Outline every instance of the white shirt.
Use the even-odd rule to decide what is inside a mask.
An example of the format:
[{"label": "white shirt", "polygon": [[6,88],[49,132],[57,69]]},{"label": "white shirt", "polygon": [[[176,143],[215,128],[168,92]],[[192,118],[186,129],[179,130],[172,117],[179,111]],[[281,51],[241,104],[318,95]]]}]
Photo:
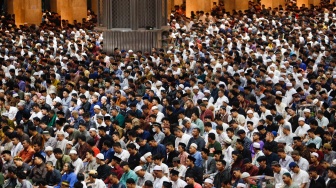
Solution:
[{"label": "white shirt", "polygon": [[145,175],[143,177],[139,177],[138,175],[138,179],[136,185],[140,187],[142,187],[144,185],[145,181],[149,180],[153,182],[154,180],[154,178],[152,174],[146,171],[145,170]]},{"label": "white shirt", "polygon": [[74,172],[76,174],[85,172],[84,171],[84,166],[83,161],[79,158],[78,157],[76,161],[73,161],[71,162],[74,167],[75,167]]},{"label": "white shirt", "polygon": [[95,181],[93,185],[92,183],[92,187],[99,188],[106,188],[106,184],[102,181],[104,180],[99,179],[95,179]]},{"label": "white shirt", "polygon": [[153,183],[153,188],[162,188],[164,180],[165,181],[170,182],[168,178],[165,176],[161,177],[163,178],[156,178]]},{"label": "white shirt", "polygon": [[55,167],[56,165],[57,159],[55,157],[53,153],[49,156],[47,154],[46,157],[46,161],[51,161]]},{"label": "white shirt", "polygon": [[294,161],[292,157],[288,155],[286,155],[285,159],[281,159],[280,157],[279,164],[280,164],[282,168],[284,168],[288,170],[290,170],[289,165],[290,163]]},{"label": "white shirt", "polygon": [[287,105],[281,102],[278,106],[278,104],[275,104],[276,109],[278,113],[279,113],[284,117],[286,117],[286,113],[285,109],[287,106]]},{"label": "white shirt", "polygon": [[8,111],[7,114],[8,112],[8,118],[11,120],[13,120],[15,117],[18,111],[19,110],[15,107],[13,107],[11,106]]},{"label": "white shirt", "polygon": [[179,178],[178,179],[178,180],[174,182],[173,180],[172,183],[172,188],[183,188],[188,184],[186,182]]},{"label": "white shirt", "polygon": [[156,122],[161,123],[162,118],[164,118],[164,114],[162,112],[158,112],[156,116],[157,116],[156,121]]},{"label": "white shirt", "polygon": [[287,90],[285,95],[287,99],[287,104],[289,104],[292,100],[293,99],[292,95],[296,93],[297,93],[295,89],[293,88],[289,89],[291,90]]},{"label": "white shirt", "polygon": [[257,152],[252,160],[252,164],[257,166],[258,167],[259,167],[259,163],[257,162],[257,158],[261,156],[265,156],[263,152],[262,151],[258,151],[258,154]]},{"label": "white shirt", "polygon": [[303,137],[307,134],[307,132],[310,128],[311,127],[307,124],[302,125],[304,126],[298,126],[294,133],[295,134],[298,136]]},{"label": "white shirt", "polygon": [[275,184],[279,184],[283,185],[284,183],[282,178],[283,174],[288,172],[289,171],[284,168],[281,168],[280,172],[278,173],[274,172]]},{"label": "white shirt", "polygon": [[224,95],[221,97],[219,97],[214,105],[215,107],[215,109],[219,109],[223,104],[223,102],[229,103],[229,102],[228,98]]},{"label": "white shirt", "polygon": [[326,127],[329,123],[329,121],[324,115],[321,119],[317,118],[316,119],[318,123],[318,126],[321,127]]},{"label": "white shirt", "polygon": [[62,151],[63,153],[65,151],[66,147],[66,145],[68,141],[67,139],[63,139],[62,141],[57,141],[56,146],[56,148],[60,148]]},{"label": "white shirt", "polygon": [[305,188],[308,188],[309,187],[310,177],[309,179],[309,174],[305,171],[300,169],[299,173],[295,174],[297,173],[292,173],[291,176],[292,174],[292,179],[294,183],[297,183],[301,188],[301,184],[307,183],[306,184]]},{"label": "white shirt", "polygon": [[161,165],[160,165],[162,169],[162,171],[165,175],[166,173],[169,178],[169,168],[165,163],[161,163]]},{"label": "white shirt", "polygon": [[305,158],[301,157],[300,158],[298,161],[293,161],[297,163],[297,164],[300,168],[301,169],[305,171],[308,171],[309,167],[309,163]]},{"label": "white shirt", "polygon": [[40,119],[42,119],[43,115],[41,111],[40,111],[36,113],[34,112],[32,113],[29,119],[29,120],[33,121],[33,118],[38,117]]},{"label": "white shirt", "polygon": [[280,125],[282,124],[279,124],[278,134],[280,137],[284,136],[283,129],[284,126],[288,125],[290,128],[290,132],[292,132],[292,127],[290,122],[289,124],[289,122],[285,120],[284,124]]},{"label": "white shirt", "polygon": [[259,118],[255,117],[249,118],[250,117],[246,117],[246,122],[245,120],[244,128],[247,129],[247,122],[249,121],[253,122],[253,127],[256,128],[258,126]]},{"label": "white shirt", "polygon": [[232,117],[232,115],[229,115],[228,120],[229,123],[231,120],[236,120],[240,126],[244,126],[245,124],[245,117],[243,115],[239,114],[238,113],[237,117]]},{"label": "white shirt", "polygon": [[179,177],[181,178],[185,178],[185,174],[187,169],[186,166],[185,166],[181,164],[180,167],[174,167],[173,169],[179,172]]},{"label": "white shirt", "polygon": [[177,137],[176,136],[175,144],[176,150],[178,150],[178,146],[180,142],[184,143],[184,144],[188,145],[189,139],[190,141],[191,136],[187,134],[183,134],[183,136],[181,138]]},{"label": "white shirt", "polygon": [[231,164],[232,156],[232,151],[234,151],[234,150],[231,145],[227,148],[223,150],[225,151],[223,152],[224,156],[224,160],[227,162],[225,163]]},{"label": "white shirt", "polygon": [[266,120],[266,116],[268,115],[272,115],[270,111],[271,110],[267,110],[266,108],[266,111],[261,113],[260,119]]},{"label": "white shirt", "polygon": [[20,141],[17,145],[13,145],[13,146],[11,150],[11,154],[12,156],[16,156],[23,148],[22,144],[21,143]]},{"label": "white shirt", "polygon": [[121,153],[120,154],[116,152],[115,152],[114,156],[119,157],[122,161],[126,161],[127,163],[129,156],[130,158],[130,155],[128,151],[123,149]]}]

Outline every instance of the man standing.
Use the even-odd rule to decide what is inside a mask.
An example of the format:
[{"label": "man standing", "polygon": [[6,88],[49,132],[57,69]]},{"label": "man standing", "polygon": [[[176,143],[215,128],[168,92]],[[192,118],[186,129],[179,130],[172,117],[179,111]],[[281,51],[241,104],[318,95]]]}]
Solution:
[{"label": "man standing", "polygon": [[84,171],[84,164],[82,160],[83,159],[80,159],[78,155],[76,150],[71,150],[69,154],[72,161],[73,162],[71,162],[74,167],[75,167],[74,172],[76,174],[85,172]]},{"label": "man standing", "polygon": [[153,175],[148,172],[144,169],[143,168],[142,166],[138,166],[134,168],[134,172],[137,174],[138,178],[138,179],[136,183],[137,186],[142,187],[145,183],[148,180],[153,182],[154,180],[154,179]]},{"label": "man standing", "polygon": [[324,188],[326,187],[326,183],[324,179],[322,179],[324,178],[318,175],[316,167],[310,167],[308,171],[310,176],[310,181],[309,188],[315,188],[319,187],[320,188]]},{"label": "man standing", "polygon": [[203,161],[203,172],[204,174],[203,179],[206,178],[213,176],[216,171],[216,162],[213,157],[209,156],[209,150],[207,148],[203,148],[201,153]]},{"label": "man standing", "polygon": [[47,161],[46,164],[47,173],[46,176],[46,181],[49,186],[57,186],[57,185],[61,180],[61,175],[59,170],[55,169],[52,162],[51,161]]},{"label": "man standing", "polygon": [[336,187],[336,167],[330,167],[328,170],[328,175],[329,181],[327,183],[327,188],[331,188]]},{"label": "man standing", "polygon": [[97,167],[98,177],[99,179],[103,179],[104,180],[109,176],[111,171],[111,167],[109,165],[105,164],[104,157],[104,155],[100,153],[96,155],[96,161],[99,166]]},{"label": "man standing", "polygon": [[56,160],[57,158],[56,165],[57,166],[55,166],[57,170],[62,171],[63,169],[64,164],[67,163],[71,162],[71,160],[69,156],[68,155],[64,155],[62,150],[60,148],[56,148],[53,150]]},{"label": "man standing", "polygon": [[224,160],[218,160],[220,161],[216,161],[216,166],[218,173],[215,175],[213,185],[214,183],[214,187],[221,187],[222,183],[223,182],[230,181],[231,177],[230,172],[228,169],[225,169],[226,163]]},{"label": "man standing", "polygon": [[197,166],[201,168],[202,168],[203,158],[202,160],[201,152],[197,151],[198,146],[194,143],[193,142],[190,146],[189,151],[190,155],[194,157],[196,159],[195,164]]},{"label": "man standing", "polygon": [[193,156],[189,155],[186,161],[186,163],[188,168],[185,175],[187,177],[189,175],[194,176],[195,181],[200,184],[202,183],[203,177],[203,173],[202,168],[199,167],[195,165],[195,163],[196,159]]},{"label": "man standing", "polygon": [[130,143],[127,145],[127,149],[130,154],[128,161],[129,165],[130,163],[130,168],[133,170],[135,167],[139,165],[140,158],[141,156],[136,148],[136,145],[134,143]]},{"label": "man standing", "polygon": [[274,174],[270,166],[267,166],[266,162],[267,160],[266,156],[261,156],[257,158],[257,160],[260,166],[259,165],[259,170],[257,175],[273,176],[274,176]]},{"label": "man standing", "polygon": [[106,186],[103,180],[99,179],[98,176],[98,172],[94,170],[91,170],[88,174],[88,176],[87,185],[91,185],[92,187],[99,188],[106,188]]},{"label": "man standing", "polygon": [[120,166],[123,168],[124,172],[124,173],[121,178],[120,181],[122,184],[126,185],[126,180],[128,180],[130,178],[134,180],[136,182],[138,179],[138,177],[134,171],[130,169],[129,164],[129,163],[124,161],[122,162],[121,162]]},{"label": "man standing", "polygon": [[186,176],[186,181],[188,185],[188,186],[185,186],[187,187],[191,186],[189,187],[198,188],[202,188],[202,186],[198,183],[195,181],[195,177],[194,176],[190,174],[191,175]]},{"label": "man standing", "polygon": [[164,174],[162,170],[162,167],[157,165],[156,165],[153,170],[154,172],[155,177],[156,177],[153,183],[153,188],[162,188],[163,186],[163,182],[165,181],[170,182],[169,180]]},{"label": "man standing", "polygon": [[281,167],[279,163],[277,161],[273,161],[272,164],[271,169],[272,167],[273,173],[274,171],[275,184],[284,184],[283,177],[284,173],[288,173],[288,169],[287,171],[286,169]]},{"label": "man standing", "polygon": [[159,154],[165,159],[163,160],[165,163],[167,155],[166,153],[166,149],[164,145],[160,144],[151,136],[150,136],[147,141],[148,141],[149,147],[150,145],[152,149],[151,151],[152,155],[156,155]]},{"label": "man standing", "polygon": [[173,166],[174,166],[173,170],[175,170],[179,172],[179,175],[178,173],[179,178],[183,179],[185,178],[185,174],[187,169],[185,165],[184,167],[184,165],[180,163],[180,159],[179,157],[175,157],[174,159],[173,157]]},{"label": "man standing", "polygon": [[166,163],[168,167],[173,167],[173,159],[176,157],[178,157],[179,153],[180,152],[176,151],[174,146],[173,143],[168,143],[166,144],[167,156],[168,156],[167,159]]},{"label": "man standing", "polygon": [[181,188],[186,186],[187,184],[186,182],[182,180],[179,176],[179,171],[173,169],[173,170],[170,171],[170,177],[172,184],[172,188]]},{"label": "man standing", "polygon": [[300,188],[304,188],[308,187],[309,181],[309,176],[307,172],[303,170],[301,170],[299,166],[294,162],[291,162],[289,165],[290,168],[293,173],[292,176],[293,182],[298,184]]},{"label": "man standing", "polygon": [[47,173],[47,169],[45,167],[45,158],[40,154],[35,154],[34,157],[34,165],[35,165],[31,171],[30,175],[29,176],[32,180],[34,183],[41,179],[45,179]]},{"label": "man standing", "polygon": [[294,183],[292,178],[289,172],[287,172],[282,175],[282,179],[284,183],[282,184],[284,184],[284,188],[299,188],[299,186],[295,183]]}]

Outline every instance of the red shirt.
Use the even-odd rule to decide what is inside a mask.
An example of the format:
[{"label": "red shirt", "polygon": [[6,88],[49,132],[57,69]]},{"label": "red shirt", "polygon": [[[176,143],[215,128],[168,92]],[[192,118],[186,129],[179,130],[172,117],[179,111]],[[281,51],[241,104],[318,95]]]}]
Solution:
[{"label": "red shirt", "polygon": [[250,169],[246,169],[245,166],[242,168],[242,172],[247,172],[251,175],[249,176],[256,176],[258,174],[259,170],[259,168],[257,166],[253,165],[252,166]]},{"label": "red shirt", "polygon": [[35,152],[33,148],[30,145],[27,149],[27,150],[24,149],[19,152],[17,156],[22,158],[23,162],[28,163],[32,160],[32,156],[33,156]]},{"label": "red shirt", "polygon": [[92,149],[94,152],[94,156],[95,156],[100,153],[99,147],[98,149],[96,146],[93,146]]},{"label": "red shirt", "polygon": [[202,188],[202,186],[200,184],[196,183],[194,184],[194,188]]},{"label": "red shirt", "polygon": [[112,167],[112,172],[116,173],[119,180],[121,178],[124,172],[122,168],[118,165],[116,166],[113,168]]}]

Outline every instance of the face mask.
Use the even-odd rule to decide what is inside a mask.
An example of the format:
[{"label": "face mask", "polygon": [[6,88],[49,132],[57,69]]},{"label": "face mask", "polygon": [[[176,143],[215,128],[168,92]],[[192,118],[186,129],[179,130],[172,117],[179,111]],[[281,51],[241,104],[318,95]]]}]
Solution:
[{"label": "face mask", "polygon": [[156,132],[156,129],[154,128],[152,128],[152,132]]}]

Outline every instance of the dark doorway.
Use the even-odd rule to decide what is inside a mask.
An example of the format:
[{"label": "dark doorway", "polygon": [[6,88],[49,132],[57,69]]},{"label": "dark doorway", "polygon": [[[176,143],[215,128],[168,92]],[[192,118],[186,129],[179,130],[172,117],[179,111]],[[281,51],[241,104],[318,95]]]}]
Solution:
[{"label": "dark doorway", "polygon": [[51,9],[51,2],[50,1],[52,0],[42,0],[42,11],[44,12],[48,10],[49,12]]},{"label": "dark doorway", "polygon": [[92,0],[87,0],[87,8],[88,10],[92,10]]}]

